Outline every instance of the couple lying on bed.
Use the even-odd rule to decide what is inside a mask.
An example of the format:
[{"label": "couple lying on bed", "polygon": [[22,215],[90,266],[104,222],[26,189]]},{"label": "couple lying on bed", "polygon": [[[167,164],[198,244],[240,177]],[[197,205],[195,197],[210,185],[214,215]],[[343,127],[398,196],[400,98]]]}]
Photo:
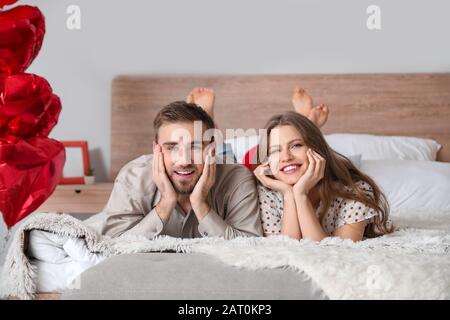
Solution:
[{"label": "couple lying on bed", "polygon": [[[324,105],[314,107],[311,97],[301,88],[295,88],[292,101],[296,111],[274,116],[270,119],[265,127],[268,139],[262,143],[268,143],[268,159],[255,168],[253,174],[243,166],[236,164],[217,164],[214,160],[214,142],[194,140],[194,121],[202,121],[204,131],[215,127],[213,119],[214,91],[206,88],[195,88],[185,101],[175,102],[163,108],[154,119],[155,141],[153,145],[153,155],[142,156],[126,165],[118,175],[111,197],[104,211],[85,221],[100,233],[115,237],[124,234],[143,235],[149,238],[159,235],[188,238],[206,236],[222,236],[229,239],[239,236],[257,236],[282,234],[297,239],[303,238],[319,241],[328,236],[336,236],[356,241],[390,232],[387,225],[388,207],[384,197],[373,180],[362,173],[347,159],[329,148],[319,128],[327,121],[328,107]],[[183,132],[184,136],[176,136],[176,131]]]},{"label": "couple lying on bed", "polygon": [[[112,193],[104,210],[84,222],[100,234],[115,237],[123,235],[141,235],[150,239],[159,235],[165,235],[184,238],[219,236],[230,239],[240,236],[265,236],[282,234],[297,239],[308,239],[319,241],[328,236],[335,236],[356,241],[390,232],[388,224],[388,203],[373,180],[361,172],[346,158],[330,149],[319,128],[327,121],[328,107],[324,105],[313,107],[312,99],[300,88],[295,88],[292,101],[296,111],[273,116],[266,125],[267,139],[261,140],[260,144],[267,144],[268,152],[266,160],[251,171],[239,164],[219,164],[215,162],[214,141],[194,141],[194,121],[201,121],[204,130],[215,128],[213,117],[214,94],[211,89],[197,88],[190,93],[186,101],[174,102],[163,108],[156,116],[153,123],[156,136],[153,145],[153,155],[144,155],[125,165],[117,176]],[[50,242],[61,242],[56,245],[62,247],[64,239],[52,239],[42,231],[32,231],[30,238],[30,255],[44,248],[51,248]],[[101,260],[91,257],[93,265]],[[180,137],[175,132],[184,132]]]}]

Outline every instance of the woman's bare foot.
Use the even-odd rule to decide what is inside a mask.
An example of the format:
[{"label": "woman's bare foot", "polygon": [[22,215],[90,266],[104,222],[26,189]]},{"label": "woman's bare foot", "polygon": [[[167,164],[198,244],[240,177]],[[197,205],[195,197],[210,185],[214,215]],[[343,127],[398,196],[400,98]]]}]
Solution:
[{"label": "woman's bare foot", "polygon": [[189,94],[186,99],[186,102],[190,103],[194,103],[200,106],[201,107],[213,118],[213,116],[215,96],[214,90],[209,88],[197,87],[199,88],[194,88]]},{"label": "woman's bare foot", "polygon": [[294,89],[291,100],[293,105],[296,112],[306,117],[309,115],[313,108],[313,104],[312,97],[308,95],[304,89],[298,86],[297,85]]},{"label": "woman's bare foot", "polygon": [[317,127],[321,128],[326,122],[328,118],[329,113],[329,109],[327,105],[323,104],[320,104],[320,105],[313,108],[308,116],[308,119],[312,121]]},{"label": "woman's bare foot", "polygon": [[306,117],[310,120],[320,128],[325,124],[328,118],[329,112],[329,107],[323,104],[313,107],[312,97],[308,95],[304,89],[298,86],[297,85],[294,89],[292,97],[292,103],[296,112]]}]

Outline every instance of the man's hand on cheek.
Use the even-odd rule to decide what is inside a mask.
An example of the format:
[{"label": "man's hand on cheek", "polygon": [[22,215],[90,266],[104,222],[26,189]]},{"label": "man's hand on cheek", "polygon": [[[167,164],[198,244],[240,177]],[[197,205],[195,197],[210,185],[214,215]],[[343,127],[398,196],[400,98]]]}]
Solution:
[{"label": "man's hand on cheek", "polygon": [[200,178],[195,186],[193,191],[190,196],[191,205],[199,221],[209,213],[210,207],[207,200],[208,199],[208,195],[215,182],[216,171],[215,150],[215,144],[213,143],[208,145],[203,169],[202,174]]},{"label": "man's hand on cheek", "polygon": [[166,173],[165,168],[163,155],[162,150],[160,145],[154,143],[153,148],[152,178],[155,183],[157,188],[161,195],[161,200],[157,205],[156,210],[158,214],[162,220],[167,221],[172,211],[175,207],[177,202],[178,196],[173,186]]}]

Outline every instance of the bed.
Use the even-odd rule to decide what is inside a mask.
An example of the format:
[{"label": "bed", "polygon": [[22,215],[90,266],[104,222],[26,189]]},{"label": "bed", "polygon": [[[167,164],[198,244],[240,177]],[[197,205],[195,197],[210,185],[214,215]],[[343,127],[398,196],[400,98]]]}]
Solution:
[{"label": "bed", "polygon": [[[111,164],[110,177],[114,178],[123,165],[140,155],[150,153],[153,137],[152,120],[160,108],[172,101],[184,99],[188,92],[195,86],[212,87],[216,92],[215,119],[220,128],[261,128],[271,115],[291,110],[290,95],[293,87],[298,84],[307,89],[317,102],[329,104],[331,111],[329,121],[322,129],[325,134],[346,133],[427,138],[435,140],[442,146],[436,154],[436,162],[446,165],[450,160],[450,73],[432,74],[358,74],[324,75],[232,75],[209,76],[189,75],[145,75],[141,76],[123,75],[116,77],[112,83],[111,128]],[[92,299],[299,299],[325,299],[329,298],[311,277],[303,273],[281,268],[269,268],[253,270],[231,266],[214,257],[199,253],[186,254],[167,252],[159,253],[121,255],[109,259],[84,272],[80,277],[82,288],[68,290],[61,294],[38,296],[37,298]],[[184,276],[173,276],[176,269],[184,265],[198,266]],[[231,283],[244,283],[242,291]],[[119,272],[123,275],[120,279],[113,276]],[[267,282],[267,286],[261,286],[261,279]],[[136,274],[125,270],[139,270]],[[446,179],[447,169],[441,174]],[[448,219],[444,213],[441,219]],[[401,168],[403,163],[395,163]],[[374,164],[366,163],[367,168]]]}]

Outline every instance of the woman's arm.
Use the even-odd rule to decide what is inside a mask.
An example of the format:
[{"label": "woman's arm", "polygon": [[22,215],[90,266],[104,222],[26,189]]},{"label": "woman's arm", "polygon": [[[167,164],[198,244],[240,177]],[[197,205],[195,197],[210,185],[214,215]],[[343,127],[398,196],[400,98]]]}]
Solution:
[{"label": "woman's arm", "polygon": [[281,224],[281,234],[286,235],[292,238],[297,239],[301,239],[302,235],[299,223],[297,216],[297,210],[293,192],[291,190],[283,194],[283,214]]},{"label": "woman's arm", "polygon": [[294,198],[297,210],[296,210],[298,222],[301,230],[302,230],[302,236],[304,239],[308,239],[316,241],[320,241],[328,236],[324,231],[317,217],[314,209],[307,195],[303,194],[295,194]]},{"label": "woman's arm", "polygon": [[320,241],[328,235],[324,231],[316,215],[315,210],[308,196],[310,192],[324,176],[325,166],[325,159],[315,152],[310,149],[308,149],[306,153],[308,158],[308,167],[305,173],[304,173],[293,187],[294,197],[297,210],[297,216],[300,228],[304,239],[310,239],[316,241]]},{"label": "woman's arm", "polygon": [[341,227],[340,227],[333,232],[333,236],[342,238],[343,239],[350,239],[353,241],[360,241],[363,239],[365,228],[367,224],[367,220],[364,220],[359,222],[345,225]]},{"label": "woman's arm", "polygon": [[[265,237],[278,234],[278,228],[281,228],[280,233],[296,239],[301,239],[301,233],[298,221],[293,191],[292,187],[281,181],[273,179],[265,175],[264,169],[268,167],[267,162],[257,167],[254,171],[256,177],[264,187],[278,192],[283,195],[283,212],[281,215],[281,207],[274,208],[268,204],[265,204],[263,199],[262,201],[260,209],[264,232]],[[260,200],[261,202],[261,197],[264,193],[260,194]],[[277,228],[277,232],[271,231]]]}]

